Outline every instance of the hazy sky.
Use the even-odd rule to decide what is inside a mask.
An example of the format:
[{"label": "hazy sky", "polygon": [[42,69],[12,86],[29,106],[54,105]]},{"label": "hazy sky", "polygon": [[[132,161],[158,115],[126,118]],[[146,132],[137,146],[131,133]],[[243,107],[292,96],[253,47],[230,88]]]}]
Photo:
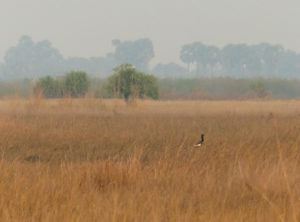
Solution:
[{"label": "hazy sky", "polygon": [[148,37],[153,41],[156,55],[155,61],[170,62],[179,60],[179,52],[182,45],[196,41],[219,46],[223,46],[229,43],[246,43],[250,44],[264,42],[281,44],[285,47],[300,52],[300,0],[187,0],[55,0],[0,0],[1,5],[0,10],[0,60],[8,48],[15,45],[20,37],[25,34],[31,36],[35,42],[46,39],[51,41],[55,47],[59,49],[64,56],[103,56],[108,52],[112,52],[111,40],[117,38],[124,40],[134,40],[139,38]]}]

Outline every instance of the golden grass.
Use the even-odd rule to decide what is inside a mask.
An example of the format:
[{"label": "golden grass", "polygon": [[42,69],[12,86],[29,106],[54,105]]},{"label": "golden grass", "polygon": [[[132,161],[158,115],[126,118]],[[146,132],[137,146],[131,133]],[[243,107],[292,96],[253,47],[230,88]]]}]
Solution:
[{"label": "golden grass", "polygon": [[[184,101],[165,102],[139,101],[133,106],[126,105],[123,101],[113,100],[79,99],[44,100],[40,98],[30,100],[15,100],[0,101],[0,221],[167,221],[298,221],[300,217],[300,101],[236,101],[216,102],[202,101],[198,102]],[[192,147],[203,131],[206,135],[205,145],[199,149]]]}]

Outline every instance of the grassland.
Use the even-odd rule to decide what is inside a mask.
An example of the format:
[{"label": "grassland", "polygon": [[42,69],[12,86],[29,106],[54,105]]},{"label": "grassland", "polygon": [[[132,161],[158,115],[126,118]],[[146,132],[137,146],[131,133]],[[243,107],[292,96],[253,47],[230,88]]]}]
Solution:
[{"label": "grassland", "polygon": [[[56,100],[26,100],[12,99],[0,101],[0,221],[138,221],[181,221],[185,222],[200,221],[300,221],[300,101],[228,101],[224,102],[194,101],[155,102],[151,101],[141,101],[129,106],[118,100],[109,100],[105,101],[92,99],[72,100],[68,99]],[[206,141],[202,149],[196,149],[192,146],[199,138],[201,133],[206,133]]]}]

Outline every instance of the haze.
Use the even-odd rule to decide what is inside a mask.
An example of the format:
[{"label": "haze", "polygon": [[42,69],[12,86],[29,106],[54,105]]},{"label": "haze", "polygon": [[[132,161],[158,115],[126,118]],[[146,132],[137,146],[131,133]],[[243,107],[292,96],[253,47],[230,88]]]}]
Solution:
[{"label": "haze", "polygon": [[266,0],[262,1],[254,0],[234,0],[220,1],[212,0],[208,1],[194,0],[166,0],[162,1],[156,0],[149,1],[133,0],[122,1],[112,0],[87,0],[83,1],[77,0],[28,0],[24,1],[14,0],[2,0],[0,11],[1,40],[0,45],[0,56],[1,60],[6,51],[9,47],[14,46],[22,35],[30,35],[36,42],[47,38],[65,56],[102,56],[112,51],[111,40],[117,38],[123,40],[133,40],[145,37],[149,38],[153,41],[156,56],[153,62],[178,62],[181,45],[196,41],[200,41],[206,44],[213,44],[221,47],[229,43],[245,43],[252,44],[264,42],[281,44],[285,47],[300,52],[300,30],[298,26],[300,18],[299,10],[300,2],[296,0]]}]

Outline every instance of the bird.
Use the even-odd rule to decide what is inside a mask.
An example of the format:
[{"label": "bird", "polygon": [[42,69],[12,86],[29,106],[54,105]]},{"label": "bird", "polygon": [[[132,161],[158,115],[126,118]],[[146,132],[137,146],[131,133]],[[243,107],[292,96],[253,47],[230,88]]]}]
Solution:
[{"label": "bird", "polygon": [[204,142],[204,134],[201,134],[201,140],[194,145],[194,147],[200,147]]}]

